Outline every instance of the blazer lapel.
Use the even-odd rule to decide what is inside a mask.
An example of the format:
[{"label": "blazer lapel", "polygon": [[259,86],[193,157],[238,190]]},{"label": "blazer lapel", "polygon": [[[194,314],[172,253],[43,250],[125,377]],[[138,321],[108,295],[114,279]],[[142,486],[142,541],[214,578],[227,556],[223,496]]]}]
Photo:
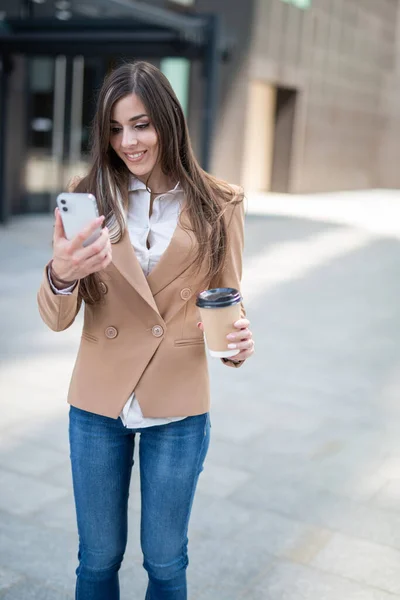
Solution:
[{"label": "blazer lapel", "polygon": [[112,245],[112,261],[114,265],[123,276],[137,292],[150,306],[153,310],[160,314],[151,290],[130,241],[129,232],[126,230],[121,240],[117,243]]},{"label": "blazer lapel", "polygon": [[197,242],[194,234],[190,229],[190,221],[186,209],[182,209],[178,223],[169,245],[161,257],[159,261],[147,277],[147,281],[153,295],[155,295],[167,286],[187,269],[193,262],[194,258],[193,251]]}]

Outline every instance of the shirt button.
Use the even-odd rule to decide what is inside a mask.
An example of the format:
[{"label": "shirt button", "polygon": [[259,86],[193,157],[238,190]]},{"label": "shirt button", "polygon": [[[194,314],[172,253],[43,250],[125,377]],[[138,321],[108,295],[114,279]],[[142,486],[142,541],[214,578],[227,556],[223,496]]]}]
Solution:
[{"label": "shirt button", "polygon": [[112,339],[116,338],[118,334],[118,331],[115,327],[111,326],[110,326],[105,329],[105,334],[107,338]]},{"label": "shirt button", "polygon": [[163,328],[159,325],[154,325],[156,326],[153,326],[151,331],[152,331],[153,336],[157,337],[161,337],[164,333],[164,332]]},{"label": "shirt button", "polygon": [[99,288],[102,294],[106,294],[108,292],[108,288],[106,284],[104,282],[100,282],[99,284]]},{"label": "shirt button", "polygon": [[183,300],[187,300],[191,297],[192,293],[190,288],[185,288],[181,290],[180,295]]}]

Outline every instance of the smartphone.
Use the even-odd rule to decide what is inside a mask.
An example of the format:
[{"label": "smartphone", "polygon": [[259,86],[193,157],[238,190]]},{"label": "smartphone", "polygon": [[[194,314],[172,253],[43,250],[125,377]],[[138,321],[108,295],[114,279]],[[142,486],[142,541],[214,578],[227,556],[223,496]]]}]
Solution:
[{"label": "smartphone", "polygon": [[[56,202],[59,209],[64,228],[65,234],[68,240],[72,239],[99,216],[96,198],[93,194],[84,193],[66,192],[58,195]],[[101,226],[83,242],[83,246],[86,247],[95,241],[101,235]]]}]

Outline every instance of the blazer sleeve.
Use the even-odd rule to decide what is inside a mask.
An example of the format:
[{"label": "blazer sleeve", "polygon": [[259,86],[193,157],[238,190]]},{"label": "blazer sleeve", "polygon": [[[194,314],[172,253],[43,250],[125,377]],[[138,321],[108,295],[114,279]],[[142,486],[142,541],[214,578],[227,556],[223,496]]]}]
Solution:
[{"label": "blazer sleeve", "polygon": [[78,313],[81,306],[82,300],[78,293],[79,291],[79,282],[70,294],[66,295],[56,294],[52,289],[49,282],[48,273],[48,265],[46,265],[42,281],[37,296],[39,312],[43,321],[48,327],[54,331],[62,331],[68,328],[74,321]]},{"label": "blazer sleeve", "polygon": [[[231,204],[226,211],[225,215],[228,239],[227,252],[224,266],[221,275],[211,283],[212,287],[230,287],[241,290],[242,268],[244,244],[244,208],[243,193],[238,190],[237,197],[237,201]],[[244,362],[236,363],[227,359],[221,359],[224,364],[237,368],[241,366]],[[241,307],[241,316],[244,317],[246,312],[242,302]]]}]

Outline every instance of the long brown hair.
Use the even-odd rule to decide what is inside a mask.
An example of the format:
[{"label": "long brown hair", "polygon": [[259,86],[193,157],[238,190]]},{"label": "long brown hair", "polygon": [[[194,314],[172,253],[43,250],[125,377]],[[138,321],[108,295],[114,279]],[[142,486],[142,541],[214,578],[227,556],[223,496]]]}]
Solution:
[{"label": "long brown hair", "polygon": [[[121,65],[107,76],[100,91],[92,132],[92,163],[88,174],[76,186],[75,191],[93,193],[96,197],[100,214],[104,214],[109,228],[111,241],[116,244],[126,231],[126,216],[128,197],[129,170],[110,145],[110,123],[113,105],[120,99],[134,92],[144,104],[158,136],[160,165],[163,172],[175,181],[179,181],[184,194],[191,227],[198,242],[198,248],[193,265],[198,268],[206,261],[208,268],[206,276],[210,281],[221,272],[227,252],[227,232],[223,214],[227,203],[241,200],[229,185],[215,178],[201,169],[192,150],[186,122],[181,106],[168,80],[161,71],[149,63],[140,61]],[[93,274],[81,280],[79,293],[86,303],[93,304],[101,299],[98,274]]]}]

